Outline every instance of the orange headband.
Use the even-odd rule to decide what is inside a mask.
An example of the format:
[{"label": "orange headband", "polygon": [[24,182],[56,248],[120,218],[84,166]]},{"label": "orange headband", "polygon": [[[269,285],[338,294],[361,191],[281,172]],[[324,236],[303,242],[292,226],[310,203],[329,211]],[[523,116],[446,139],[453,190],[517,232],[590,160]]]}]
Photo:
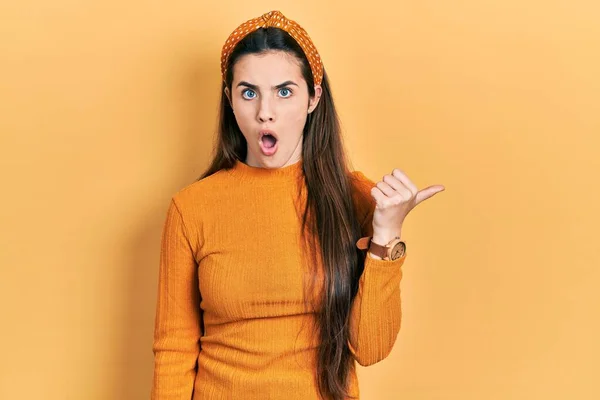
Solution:
[{"label": "orange headband", "polygon": [[321,84],[323,75],[323,66],[319,55],[315,47],[307,33],[302,27],[295,22],[286,18],[280,11],[271,11],[257,18],[252,19],[239,26],[229,37],[223,47],[221,61],[221,69],[223,80],[225,80],[227,62],[235,45],[247,35],[261,28],[272,27],[280,28],[285,31],[293,37],[303,50],[308,60],[313,76],[314,82],[317,86]]}]

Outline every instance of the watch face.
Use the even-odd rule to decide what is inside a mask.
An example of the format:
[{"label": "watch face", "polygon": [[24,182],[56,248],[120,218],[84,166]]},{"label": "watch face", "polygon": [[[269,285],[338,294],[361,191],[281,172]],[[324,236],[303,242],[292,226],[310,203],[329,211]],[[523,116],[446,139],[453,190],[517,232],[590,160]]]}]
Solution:
[{"label": "watch face", "polygon": [[391,254],[390,256],[391,260],[395,260],[403,256],[405,252],[405,246],[403,242],[398,242],[392,249]]}]

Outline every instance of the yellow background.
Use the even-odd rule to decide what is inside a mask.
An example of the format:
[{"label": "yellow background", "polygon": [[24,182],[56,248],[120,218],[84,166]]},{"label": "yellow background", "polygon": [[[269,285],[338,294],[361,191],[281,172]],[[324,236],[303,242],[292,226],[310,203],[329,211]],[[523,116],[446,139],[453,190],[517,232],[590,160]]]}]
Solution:
[{"label": "yellow background", "polygon": [[595,1],[562,0],[371,1],[364,3],[308,1],[114,1],[4,1],[0,7],[0,158],[1,162],[0,399],[148,399],[152,372],[152,341],[160,233],[171,194],[194,180],[208,164],[216,124],[220,48],[237,24],[275,8],[302,24],[312,36],[329,72],[354,166],[376,181],[395,167],[403,169],[420,188],[433,184],[445,184],[446,191],[418,206],[407,218],[403,233],[410,251],[402,284],[403,326],[391,356],[379,364],[359,370],[363,398],[419,400],[600,399],[599,189],[600,109],[600,4]]}]

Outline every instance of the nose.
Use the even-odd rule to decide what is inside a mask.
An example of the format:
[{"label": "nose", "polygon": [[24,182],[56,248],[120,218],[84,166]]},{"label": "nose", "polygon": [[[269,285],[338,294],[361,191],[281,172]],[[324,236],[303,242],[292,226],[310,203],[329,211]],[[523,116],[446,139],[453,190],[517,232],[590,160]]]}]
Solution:
[{"label": "nose", "polygon": [[259,107],[257,115],[259,122],[263,123],[268,121],[272,123],[275,119],[275,115],[274,108],[272,104],[270,99],[265,96],[265,98],[262,98],[259,104]]}]

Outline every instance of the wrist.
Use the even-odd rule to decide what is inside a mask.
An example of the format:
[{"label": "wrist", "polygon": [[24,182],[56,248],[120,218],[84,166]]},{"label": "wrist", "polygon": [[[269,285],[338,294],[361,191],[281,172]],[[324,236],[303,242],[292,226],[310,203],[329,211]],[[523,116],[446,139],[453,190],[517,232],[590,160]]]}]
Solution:
[{"label": "wrist", "polygon": [[386,245],[395,238],[398,237],[402,238],[401,237],[401,233],[402,232],[399,231],[395,232],[390,232],[384,233],[378,232],[373,234],[372,241],[377,244],[382,245]]}]

